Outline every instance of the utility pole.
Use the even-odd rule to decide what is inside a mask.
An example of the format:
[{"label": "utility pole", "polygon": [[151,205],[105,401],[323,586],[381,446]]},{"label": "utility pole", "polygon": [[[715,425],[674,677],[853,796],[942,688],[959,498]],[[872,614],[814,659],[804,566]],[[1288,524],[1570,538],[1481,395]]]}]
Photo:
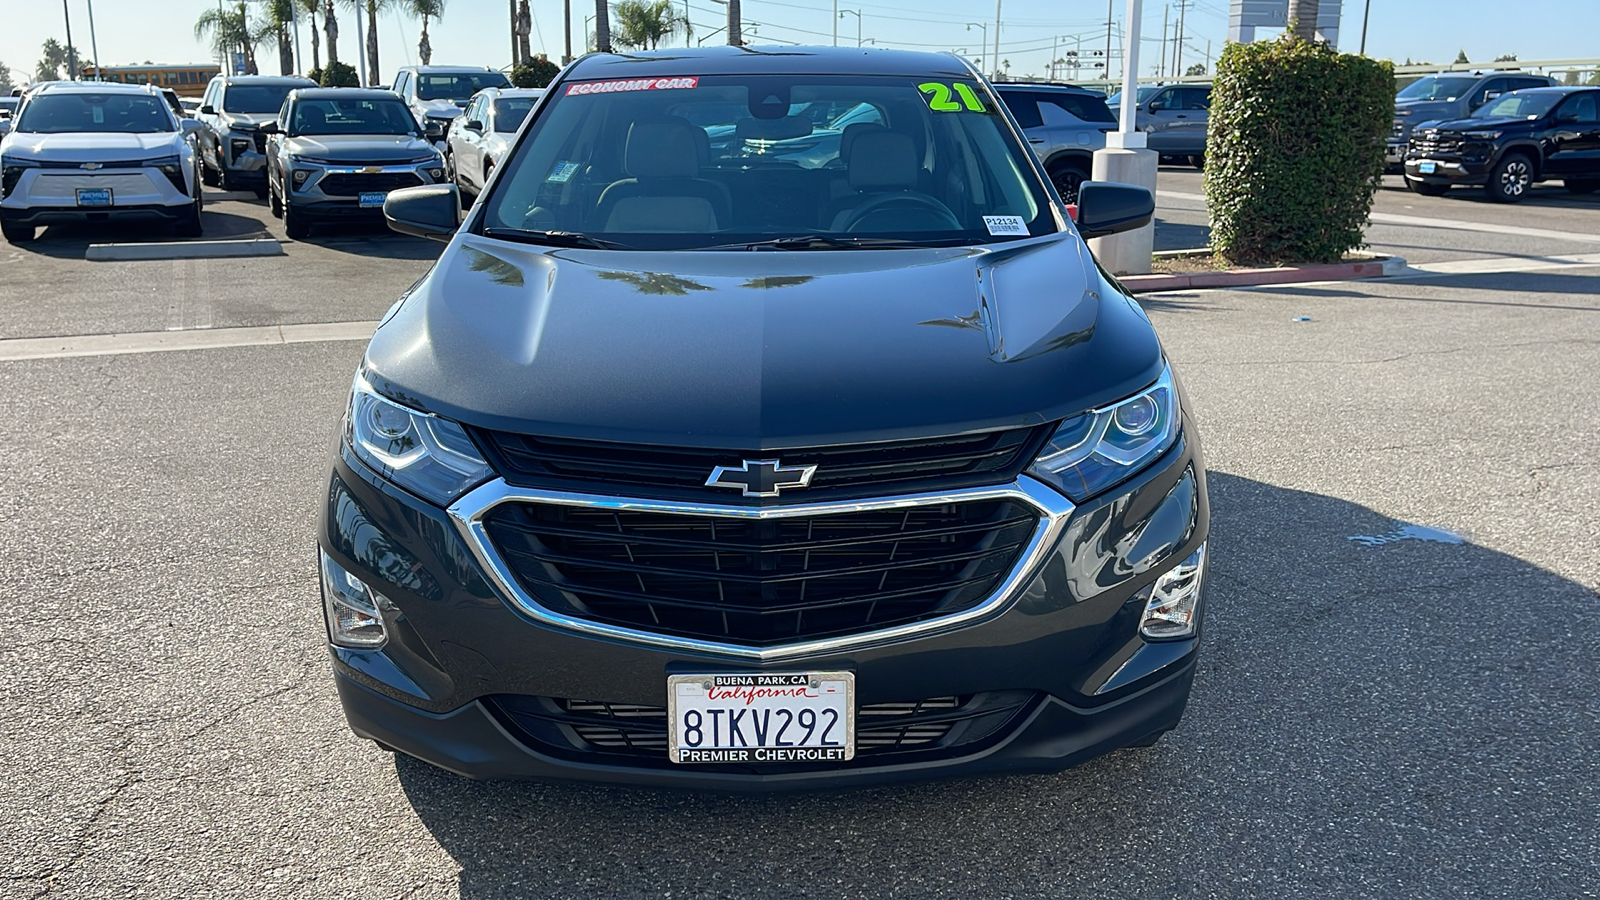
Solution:
[{"label": "utility pole", "polygon": [[740,0],[727,0],[727,12],[728,22],[727,29],[728,45],[736,47],[743,47],[741,28],[741,15]]},{"label": "utility pole", "polygon": [[841,16],[838,6],[838,0],[833,0],[833,23],[832,46],[838,47],[838,27],[837,23]]},{"label": "utility pole", "polygon": [[91,32],[91,49],[93,56],[93,60],[95,67],[95,81],[103,81],[101,60],[98,52],[95,25],[92,4],[92,0],[88,0],[88,7],[89,25]]},{"label": "utility pole", "polygon": [[1185,16],[1188,0],[1178,0],[1179,12],[1177,23],[1177,41],[1174,49],[1175,55],[1175,61],[1172,73],[1174,77],[1181,77],[1185,74],[1182,63],[1183,57],[1183,44],[1186,20]]},{"label": "utility pole", "polygon": [[993,70],[997,79],[1000,77],[1000,72],[1001,8],[1002,0],[996,0],[996,14],[994,44],[994,56],[992,60]]},{"label": "utility pole", "polygon": [[366,54],[363,32],[363,21],[362,0],[355,0],[354,9],[357,27],[358,49],[356,66],[358,77],[358,82],[361,87],[368,87],[368,82],[366,71],[367,60],[364,58]]},{"label": "utility pole", "polygon": [[69,80],[79,80],[80,76],[78,68],[75,48],[73,44],[71,34],[70,15],[67,0],[63,0],[63,10],[65,19],[69,74]]},{"label": "utility pole", "polygon": [[305,71],[303,65],[303,58],[298,27],[298,4],[291,2],[290,6],[291,18],[291,24],[293,31],[294,42],[295,70],[297,74]]},{"label": "utility pole", "polygon": [[1168,21],[1170,10],[1170,4],[1164,6],[1161,58],[1157,71],[1157,78],[1165,78],[1166,73],[1167,53],[1168,25]]},{"label": "utility pole", "polygon": [[1110,65],[1112,52],[1112,34],[1114,23],[1114,6],[1115,0],[1108,0],[1108,10],[1105,59],[1103,71],[1108,88],[1110,87],[1111,75]]},{"label": "utility pole", "polygon": [[573,60],[572,52],[571,31],[571,0],[563,0],[564,24],[564,54],[562,62],[563,67]]},{"label": "utility pole", "polygon": [[516,0],[508,0],[509,14],[509,29],[511,45],[511,64],[513,68],[519,63],[518,30]]},{"label": "utility pole", "polygon": [[1368,21],[1370,16],[1370,10],[1371,0],[1366,0],[1364,11],[1359,53],[1361,55],[1365,55],[1365,47]]}]

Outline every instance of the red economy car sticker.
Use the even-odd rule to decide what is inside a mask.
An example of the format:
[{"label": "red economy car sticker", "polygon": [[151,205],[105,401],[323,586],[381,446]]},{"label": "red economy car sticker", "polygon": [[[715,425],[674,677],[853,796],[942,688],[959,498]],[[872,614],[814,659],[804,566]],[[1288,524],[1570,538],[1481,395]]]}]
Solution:
[{"label": "red economy car sticker", "polygon": [[653,78],[577,83],[569,85],[566,92],[567,96],[629,91],[678,89],[691,89],[697,87],[699,77],[675,77],[671,78]]}]

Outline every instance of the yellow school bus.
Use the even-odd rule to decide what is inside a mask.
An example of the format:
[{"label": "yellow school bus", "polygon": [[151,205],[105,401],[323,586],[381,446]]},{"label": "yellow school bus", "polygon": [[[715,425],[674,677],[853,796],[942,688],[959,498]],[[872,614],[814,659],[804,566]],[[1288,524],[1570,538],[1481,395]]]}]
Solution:
[{"label": "yellow school bus", "polygon": [[[219,66],[214,64],[106,66],[97,71],[103,81],[134,84],[152,84],[171,89],[181,97],[200,97],[211,79],[220,73]],[[95,66],[84,66],[81,76],[86,80],[94,80],[97,74]]]}]

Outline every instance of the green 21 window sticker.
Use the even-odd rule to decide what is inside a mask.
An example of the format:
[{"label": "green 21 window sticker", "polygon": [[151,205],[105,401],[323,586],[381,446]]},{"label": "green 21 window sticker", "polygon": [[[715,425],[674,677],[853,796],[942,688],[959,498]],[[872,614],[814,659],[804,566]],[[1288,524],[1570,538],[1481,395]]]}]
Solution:
[{"label": "green 21 window sticker", "polygon": [[[987,112],[986,107],[971,87],[964,83],[947,84],[936,82],[928,82],[919,85],[919,90],[923,92],[930,108],[937,112],[957,112],[962,111]],[[952,94],[959,97],[959,101],[952,99]]]}]

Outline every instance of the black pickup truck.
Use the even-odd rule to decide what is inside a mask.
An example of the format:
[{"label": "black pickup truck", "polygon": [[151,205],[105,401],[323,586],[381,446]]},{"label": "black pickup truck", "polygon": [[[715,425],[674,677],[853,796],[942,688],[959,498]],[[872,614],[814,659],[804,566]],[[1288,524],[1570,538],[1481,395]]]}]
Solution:
[{"label": "black pickup truck", "polygon": [[1483,185],[1493,200],[1518,203],[1536,181],[1561,180],[1569,191],[1585,195],[1600,189],[1600,87],[1546,87],[1514,91],[1482,106],[1466,118],[1423,123],[1417,127],[1404,160],[1406,184],[1414,192],[1437,197],[1456,185]]}]

